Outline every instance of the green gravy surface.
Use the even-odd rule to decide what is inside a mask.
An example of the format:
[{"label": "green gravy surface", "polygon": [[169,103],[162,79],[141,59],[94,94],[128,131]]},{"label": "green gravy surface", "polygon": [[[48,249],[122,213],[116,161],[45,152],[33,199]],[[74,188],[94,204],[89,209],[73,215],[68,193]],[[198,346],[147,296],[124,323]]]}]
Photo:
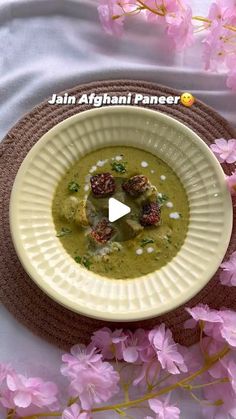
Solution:
[{"label": "green gravy surface", "polygon": [[[187,233],[189,220],[189,207],[186,193],[178,177],[170,167],[162,160],[148,152],[137,148],[121,146],[115,146],[94,151],[85,156],[69,169],[58,184],[53,201],[52,212],[58,238],[66,250],[76,262],[81,264],[84,268],[106,277],[119,279],[136,278],[157,270],[168,263],[179,251],[185,239]],[[116,179],[118,184],[134,175],[141,174],[147,176],[151,184],[157,188],[158,194],[158,201],[161,206],[161,224],[156,227],[146,227],[134,237],[127,240],[121,229],[118,239],[112,240],[97,250],[88,246],[87,232],[91,227],[80,227],[74,220],[70,221],[62,214],[62,207],[67,199],[90,200],[94,205],[94,200],[100,201],[96,204],[102,206],[104,199],[93,198],[90,186],[90,177],[96,174],[110,172]],[[136,201],[118,191],[111,196],[131,206],[131,214],[124,217],[124,223],[127,216],[130,219],[138,217]],[[119,227],[120,220],[113,224]],[[113,170],[115,161],[117,171]],[[125,171],[121,174],[122,166]],[[72,185],[70,191],[68,185]]]}]

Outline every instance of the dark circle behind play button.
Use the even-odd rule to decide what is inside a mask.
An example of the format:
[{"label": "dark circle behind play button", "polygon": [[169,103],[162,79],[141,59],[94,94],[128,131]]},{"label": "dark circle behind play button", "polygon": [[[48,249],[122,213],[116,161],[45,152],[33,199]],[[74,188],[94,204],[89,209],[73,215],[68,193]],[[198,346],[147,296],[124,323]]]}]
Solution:
[{"label": "dark circle behind play button", "polygon": [[[113,195],[103,198],[96,198],[91,190],[88,196],[86,208],[87,214],[87,219],[91,221],[91,227],[95,226],[101,219],[105,218],[109,219],[109,200],[111,197],[125,205],[130,208],[130,213],[122,217],[111,223],[115,230],[115,234],[111,240],[120,242],[124,241],[129,240],[137,236],[143,229],[139,222],[140,213],[141,207],[139,200],[131,197],[122,189],[122,184],[128,179],[124,177],[115,177],[116,189]],[[91,207],[93,210],[95,216],[91,217]]]}]

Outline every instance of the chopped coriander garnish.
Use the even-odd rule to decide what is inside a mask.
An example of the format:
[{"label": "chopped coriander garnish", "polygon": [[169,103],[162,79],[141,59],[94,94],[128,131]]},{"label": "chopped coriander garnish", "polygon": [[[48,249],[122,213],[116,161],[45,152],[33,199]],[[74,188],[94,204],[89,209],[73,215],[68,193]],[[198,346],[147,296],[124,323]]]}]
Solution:
[{"label": "chopped coriander garnish", "polygon": [[72,234],[72,230],[66,227],[62,227],[60,231],[56,234],[56,237],[62,237],[70,234],[71,232]]},{"label": "chopped coriander garnish", "polygon": [[141,240],[141,247],[144,247],[149,244],[154,243],[154,240],[149,238],[145,238]]},{"label": "chopped coriander garnish", "polygon": [[167,202],[169,198],[168,197],[166,194],[160,194],[159,196],[158,194],[157,201],[160,206],[163,206],[165,202]]},{"label": "chopped coriander garnish", "polygon": [[82,264],[89,270],[92,263],[88,258],[84,257],[82,260]]},{"label": "chopped coriander garnish", "polygon": [[81,257],[79,256],[75,256],[74,261],[75,259],[75,262],[80,264],[87,268],[89,270],[92,263],[86,256]]},{"label": "chopped coriander garnish", "polygon": [[79,184],[77,182],[73,181],[69,182],[68,186],[68,190],[71,192],[78,192],[80,188]]},{"label": "chopped coriander garnish", "polygon": [[122,173],[122,174],[126,172],[126,166],[125,168],[126,162],[120,163],[122,162],[120,162],[115,161],[111,163],[112,170],[117,172],[118,173]]}]

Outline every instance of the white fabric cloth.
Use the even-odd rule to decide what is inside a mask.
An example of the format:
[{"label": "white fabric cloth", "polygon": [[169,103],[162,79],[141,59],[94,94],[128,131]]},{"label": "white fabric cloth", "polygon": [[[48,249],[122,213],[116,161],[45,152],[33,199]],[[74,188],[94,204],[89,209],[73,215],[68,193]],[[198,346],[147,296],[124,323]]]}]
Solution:
[{"label": "white fabric cloth", "polygon": [[[0,137],[1,139],[23,114],[52,94],[71,87],[79,83],[97,80],[121,78],[140,79],[157,82],[185,91],[189,91],[213,107],[236,126],[236,94],[229,91],[226,87],[224,74],[205,73],[202,68],[201,59],[201,34],[193,47],[181,54],[169,53],[166,44],[159,35],[159,29],[136,18],[130,19],[124,37],[118,40],[108,36],[102,31],[96,10],[97,0],[1,0],[0,9],[0,43],[1,47],[0,70]],[[43,375],[51,379],[58,377],[61,351],[35,336],[15,320],[4,307],[0,305],[0,362],[9,361],[23,373]],[[182,410],[181,418],[201,418],[200,408],[181,393],[179,397]],[[195,12],[199,15],[207,13],[209,1],[195,0],[191,2]],[[98,418],[117,417],[117,415],[109,413],[98,416]],[[135,417],[142,418],[144,413],[136,412]]]}]

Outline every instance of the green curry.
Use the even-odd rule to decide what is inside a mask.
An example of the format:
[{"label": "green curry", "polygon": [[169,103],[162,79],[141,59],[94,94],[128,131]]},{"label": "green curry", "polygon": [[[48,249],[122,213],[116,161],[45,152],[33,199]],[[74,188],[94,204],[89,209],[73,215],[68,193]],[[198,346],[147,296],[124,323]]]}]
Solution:
[{"label": "green curry", "polygon": [[[157,270],[168,263],[177,253],[181,247],[187,234],[189,218],[189,207],[186,193],[178,177],[174,172],[165,162],[148,152],[131,147],[115,146],[94,151],[85,156],[69,169],[58,184],[53,201],[52,212],[58,238],[66,250],[76,262],[85,268],[103,276],[116,279],[135,278]],[[130,213],[114,223],[108,223],[108,201],[111,196],[132,208]]]}]

